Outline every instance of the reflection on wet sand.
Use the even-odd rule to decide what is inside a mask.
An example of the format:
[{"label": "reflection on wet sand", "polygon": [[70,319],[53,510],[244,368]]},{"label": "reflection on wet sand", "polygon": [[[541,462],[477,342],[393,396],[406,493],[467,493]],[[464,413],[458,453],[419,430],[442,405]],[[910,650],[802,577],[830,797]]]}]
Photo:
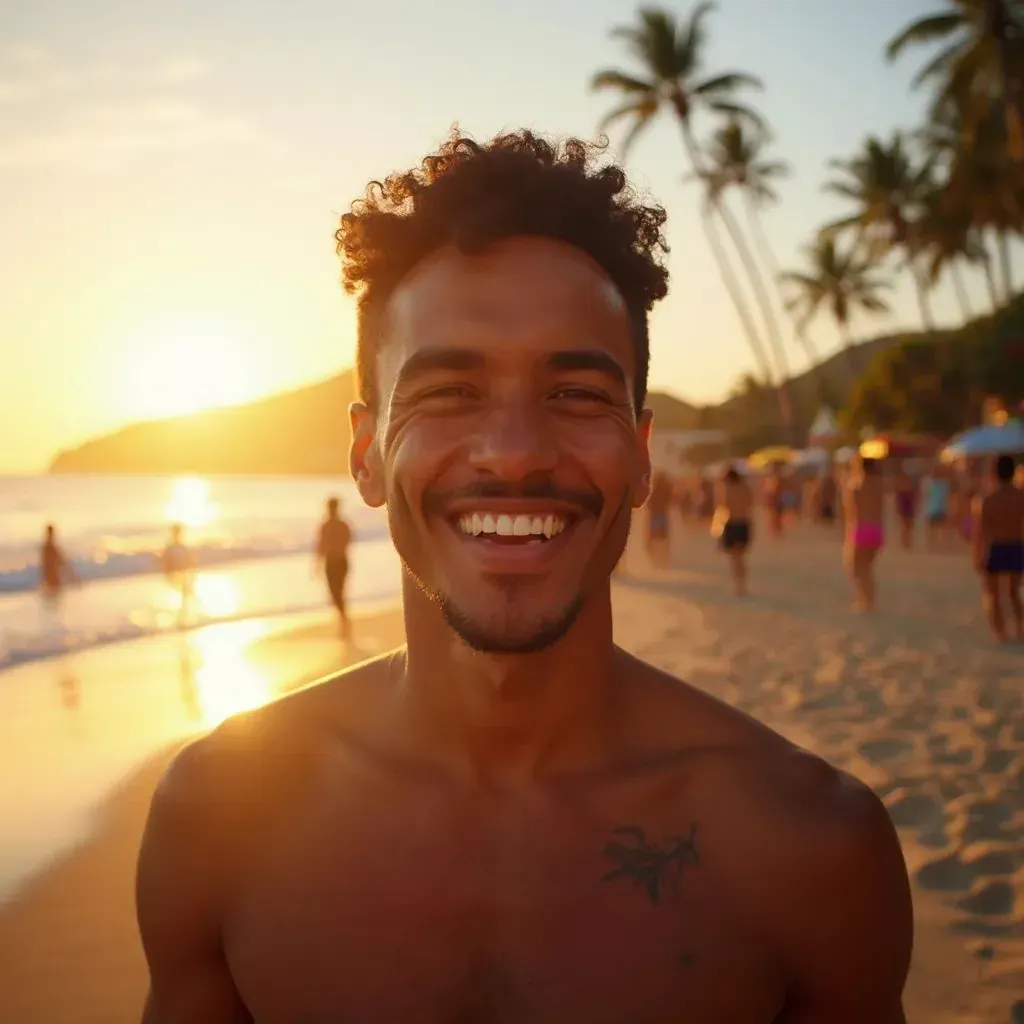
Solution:
[{"label": "reflection on wet sand", "polygon": [[[143,760],[220,723],[229,716],[269,702],[302,679],[326,673],[342,662],[342,649],[323,615],[300,618],[247,620],[214,624],[190,632],[176,630],[130,642],[100,647],[4,671],[0,691],[0,819],[3,823],[3,841],[0,845],[0,902],[18,881],[93,830],[95,809]],[[317,622],[323,639],[291,643],[281,635]],[[224,602],[230,597],[219,583],[213,589]]]},{"label": "reflection on wet sand", "polygon": [[266,623],[262,621],[241,621],[208,627],[182,637],[183,646],[180,655],[182,693],[188,715],[199,722],[204,729],[212,728],[234,714],[261,706],[276,696],[266,665],[262,665],[250,656],[254,645],[266,637]]}]

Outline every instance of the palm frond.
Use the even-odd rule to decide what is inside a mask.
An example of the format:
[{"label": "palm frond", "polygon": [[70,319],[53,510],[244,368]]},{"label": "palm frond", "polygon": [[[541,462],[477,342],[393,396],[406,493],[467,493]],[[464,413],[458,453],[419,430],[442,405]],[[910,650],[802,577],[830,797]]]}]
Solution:
[{"label": "palm frond", "polygon": [[746,121],[760,131],[767,131],[767,126],[762,116],[751,108],[735,103],[718,100],[711,100],[707,105],[709,109],[725,116]]},{"label": "palm frond", "polygon": [[752,75],[740,72],[731,72],[713,76],[691,87],[689,92],[693,95],[700,95],[710,97],[717,93],[732,93],[741,88],[764,89],[762,80]]},{"label": "palm frond", "polygon": [[889,60],[894,60],[909,46],[923,44],[946,38],[954,32],[965,26],[965,17],[961,12],[953,11],[924,17],[906,27],[886,45],[886,55]]},{"label": "palm frond", "polygon": [[655,92],[656,88],[653,83],[615,69],[605,69],[595,74],[591,81],[591,90],[596,91],[603,89],[615,89],[628,94],[646,94]]}]

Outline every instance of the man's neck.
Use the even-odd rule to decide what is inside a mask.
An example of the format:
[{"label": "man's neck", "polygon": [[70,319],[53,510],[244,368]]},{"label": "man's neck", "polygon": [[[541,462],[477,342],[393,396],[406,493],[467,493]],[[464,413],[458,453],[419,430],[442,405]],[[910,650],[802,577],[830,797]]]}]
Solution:
[{"label": "man's neck", "polygon": [[613,644],[610,589],[591,595],[572,628],[562,639],[542,651],[525,654],[493,654],[471,650],[448,626],[438,608],[414,585],[405,586],[404,607],[408,647],[401,707],[409,733],[428,755],[435,755],[457,772],[482,784],[517,784],[544,774],[569,773],[593,769],[607,761],[613,728],[615,695],[622,654]]}]

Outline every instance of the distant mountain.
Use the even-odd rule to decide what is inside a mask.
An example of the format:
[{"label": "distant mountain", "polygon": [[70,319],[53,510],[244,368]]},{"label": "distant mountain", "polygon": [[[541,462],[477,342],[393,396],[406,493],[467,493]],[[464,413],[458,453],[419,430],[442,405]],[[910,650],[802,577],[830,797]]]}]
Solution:
[{"label": "distant mountain", "polygon": [[[162,420],[137,423],[60,453],[49,466],[52,473],[201,474],[281,474],[334,475],[347,473],[349,440],[348,407],[355,397],[354,377],[350,370],[325,381],[251,403]],[[664,429],[690,429],[697,423],[697,408],[669,394],[653,392],[648,396],[658,426]]]}]

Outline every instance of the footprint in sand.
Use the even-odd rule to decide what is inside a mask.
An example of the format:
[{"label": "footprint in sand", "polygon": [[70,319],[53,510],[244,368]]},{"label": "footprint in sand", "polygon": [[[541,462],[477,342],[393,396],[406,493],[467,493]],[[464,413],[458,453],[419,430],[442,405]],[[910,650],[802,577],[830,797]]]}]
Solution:
[{"label": "footprint in sand", "polygon": [[968,896],[958,901],[958,907],[971,913],[985,917],[997,916],[1004,917],[1013,914],[1015,903],[1015,889],[1010,883],[1000,880],[990,880],[982,883]]},{"label": "footprint in sand", "polygon": [[898,827],[909,827],[941,831],[945,821],[945,810],[941,801],[928,793],[910,793],[904,787],[893,791],[886,803],[891,820]]},{"label": "footprint in sand", "polygon": [[922,888],[933,891],[969,893],[977,875],[972,867],[962,862],[958,854],[954,852],[930,862],[925,863],[915,874],[915,880]]},{"label": "footprint in sand", "polygon": [[875,764],[882,764],[900,757],[904,757],[912,752],[914,748],[913,742],[896,737],[867,741],[858,746],[859,753],[869,762]]},{"label": "footprint in sand", "polygon": [[995,747],[989,747],[979,768],[980,773],[999,775],[1003,775],[1018,756],[1018,751],[1010,749]]},{"label": "footprint in sand", "polygon": [[1006,804],[998,800],[978,799],[971,802],[965,802],[958,810],[964,811],[965,819],[960,832],[962,841],[965,845],[980,841],[1013,838],[1006,834],[1003,827],[1012,818],[1012,809]]},{"label": "footprint in sand", "polygon": [[978,843],[963,851],[963,862],[979,877],[994,877],[1004,875],[1013,875],[1024,863],[1024,852],[1017,848],[998,847],[985,843]]}]

